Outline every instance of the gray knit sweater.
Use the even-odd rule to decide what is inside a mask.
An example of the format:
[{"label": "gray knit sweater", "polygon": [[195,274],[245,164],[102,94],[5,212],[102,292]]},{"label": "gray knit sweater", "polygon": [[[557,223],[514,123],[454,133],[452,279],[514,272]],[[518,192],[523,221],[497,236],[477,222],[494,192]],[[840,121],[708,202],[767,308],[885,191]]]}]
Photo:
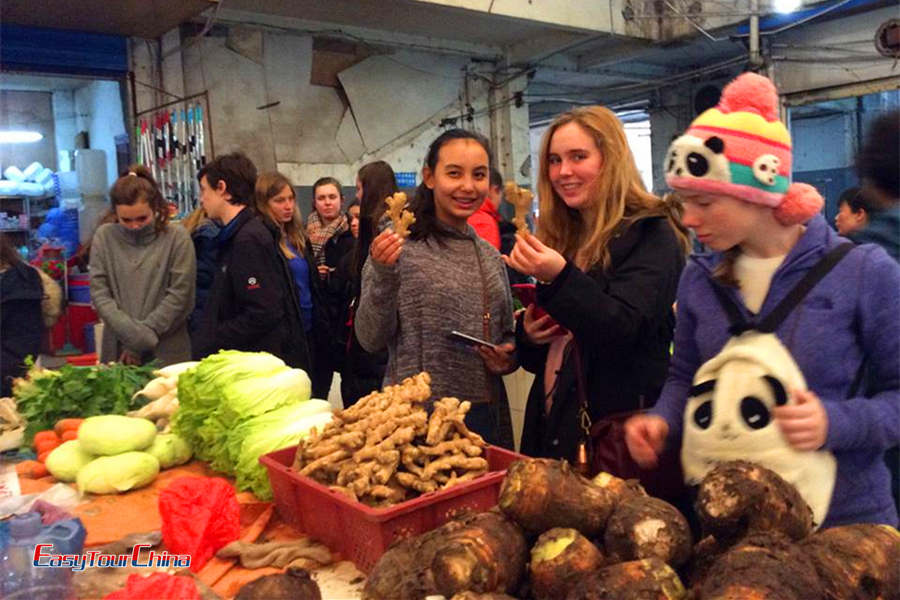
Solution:
[{"label": "gray knit sweater", "polygon": [[91,300],[104,324],[100,361],[105,362],[117,360],[124,348],[142,357],[155,357],[162,366],[191,359],[190,339],[187,330],[187,317],[195,305],[196,263],[193,245],[189,235],[183,227],[170,225],[158,234],[151,228],[130,232],[117,224],[106,224],[99,227],[93,237],[90,254]]},{"label": "gray knit sweater", "polygon": [[364,264],[360,302],[355,318],[355,331],[361,346],[370,353],[388,347],[389,357],[384,383],[388,385],[424,370],[431,374],[433,398],[452,396],[475,402],[488,401],[486,373],[482,359],[471,347],[452,340],[448,335],[453,329],[480,338],[484,337],[482,321],[483,307],[482,281],[475,252],[480,254],[486,280],[491,318],[491,341],[497,343],[514,342],[513,303],[504,264],[496,249],[477,236],[470,226],[464,234],[457,232],[441,246],[436,240],[419,241],[407,240],[396,264],[388,268],[369,259]]}]

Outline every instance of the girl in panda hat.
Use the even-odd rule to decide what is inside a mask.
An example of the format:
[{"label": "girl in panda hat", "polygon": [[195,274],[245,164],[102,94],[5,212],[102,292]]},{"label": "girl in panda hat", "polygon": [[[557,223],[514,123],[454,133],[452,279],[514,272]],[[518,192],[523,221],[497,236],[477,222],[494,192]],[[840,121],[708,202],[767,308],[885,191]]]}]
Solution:
[{"label": "girl in panda hat", "polygon": [[[684,223],[711,252],[691,257],[678,287],[675,350],[666,384],[654,409],[626,423],[626,440],[633,458],[642,466],[653,466],[665,444],[680,444],[687,479],[696,480],[718,460],[740,457],[781,466],[781,474],[790,481],[795,474],[809,489],[796,483],[822,526],[865,522],[897,525],[897,513],[891,497],[889,473],[881,456],[900,440],[900,267],[875,245],[851,247],[828,227],[821,213],[822,197],[809,185],[791,182],[791,136],[778,119],[776,88],[767,78],[747,72],[725,87],[719,105],[701,114],[669,148],[665,179],[684,201]],[[794,360],[800,372],[783,365]]]}]

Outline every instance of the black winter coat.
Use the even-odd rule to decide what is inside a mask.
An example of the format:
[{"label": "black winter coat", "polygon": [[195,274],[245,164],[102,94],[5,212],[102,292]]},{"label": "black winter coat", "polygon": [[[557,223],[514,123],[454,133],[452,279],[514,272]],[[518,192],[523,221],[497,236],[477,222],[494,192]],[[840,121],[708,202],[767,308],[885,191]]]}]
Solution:
[{"label": "black winter coat", "polygon": [[[538,303],[560,324],[573,333],[581,348],[591,417],[594,421],[606,415],[653,406],[666,378],[674,327],[673,304],[685,257],[675,234],[665,217],[644,218],[632,225],[610,242],[611,265],[607,271],[598,265],[585,274],[570,262],[550,285],[538,285]],[[517,329],[517,346],[522,366],[536,375],[526,406],[521,450],[525,455],[572,459],[579,437],[577,418],[579,406],[572,353],[568,352],[558,374],[557,389],[549,415],[544,411],[544,371],[548,345],[534,346],[526,341],[520,318]]]},{"label": "black winter coat", "polygon": [[25,374],[24,359],[31,354],[36,360],[41,349],[41,338],[44,327],[41,304],[44,292],[40,274],[33,268],[21,262],[13,265],[0,274],[0,351],[0,396],[11,396],[11,379]]},{"label": "black winter coat", "polygon": [[[355,244],[355,239],[349,229],[338,236],[334,236],[327,241],[324,248],[325,264],[332,269],[328,277],[321,281],[321,294],[326,312],[325,317],[329,325],[330,336],[336,348],[340,348],[342,332],[345,324],[346,279],[340,272],[342,261],[347,257],[352,256]],[[318,273],[314,269],[311,273]]]},{"label": "black winter coat", "polygon": [[353,268],[355,247],[353,251],[345,255],[337,269],[332,275],[343,288],[343,320],[345,324],[339,337],[344,349],[344,357],[340,372],[341,376],[341,394],[344,407],[348,407],[370,392],[381,388],[388,361],[388,353],[387,349],[371,353],[362,348],[356,336],[351,320],[359,294],[359,279]]},{"label": "black winter coat", "polygon": [[223,228],[224,239],[220,238],[218,268],[197,330],[192,337],[194,359],[200,359],[221,349],[268,352],[281,358],[289,366],[311,371],[310,354],[302,324],[295,285],[286,261],[279,250],[273,233],[248,207],[235,216],[234,228]]}]

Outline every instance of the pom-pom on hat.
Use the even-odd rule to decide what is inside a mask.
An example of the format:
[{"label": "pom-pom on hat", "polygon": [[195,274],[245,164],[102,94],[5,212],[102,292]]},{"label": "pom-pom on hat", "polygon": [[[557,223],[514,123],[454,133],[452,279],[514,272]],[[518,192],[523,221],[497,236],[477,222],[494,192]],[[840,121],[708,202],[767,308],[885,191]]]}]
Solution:
[{"label": "pom-pom on hat", "polygon": [[694,120],[686,132],[672,143],[666,159],[666,182],[672,189],[728,195],[753,203],[774,208],[776,218],[783,224],[805,223],[822,209],[823,197],[810,185],[791,182],[792,145],[789,131],[778,118],[778,101],[776,88],[769,79],[754,73],[743,73],[725,87],[718,105],[706,111]]}]

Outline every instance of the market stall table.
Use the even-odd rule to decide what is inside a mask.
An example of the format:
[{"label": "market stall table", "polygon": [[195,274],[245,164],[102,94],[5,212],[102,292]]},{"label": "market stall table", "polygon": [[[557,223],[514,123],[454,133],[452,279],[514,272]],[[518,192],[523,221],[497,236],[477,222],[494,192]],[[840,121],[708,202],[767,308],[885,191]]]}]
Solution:
[{"label": "market stall table", "polygon": [[[203,462],[195,460],[187,464],[162,471],[153,483],[143,488],[116,495],[85,495],[84,501],[68,512],[81,519],[87,533],[85,548],[96,549],[110,545],[130,536],[158,533],[162,524],[158,509],[159,493],[174,479],[185,476],[223,477]],[[325,600],[351,600],[359,598],[365,576],[346,560],[312,572]],[[124,567],[112,569],[90,569],[77,573],[74,578],[78,598],[85,600],[99,599],[111,591],[123,588],[128,575],[132,573],[149,573],[147,568]],[[198,589],[204,599],[232,598],[243,585],[261,576],[281,572],[285,569],[267,567],[250,570],[235,564],[209,589],[197,578]],[[242,492],[236,495],[240,506],[241,532],[242,536],[273,504],[258,500],[252,493]],[[257,541],[271,541],[295,539],[304,535],[282,521],[276,513],[272,515]],[[22,495],[41,493],[58,482],[50,476],[37,479],[19,478]],[[177,574],[188,574],[187,569],[182,569]]]}]

